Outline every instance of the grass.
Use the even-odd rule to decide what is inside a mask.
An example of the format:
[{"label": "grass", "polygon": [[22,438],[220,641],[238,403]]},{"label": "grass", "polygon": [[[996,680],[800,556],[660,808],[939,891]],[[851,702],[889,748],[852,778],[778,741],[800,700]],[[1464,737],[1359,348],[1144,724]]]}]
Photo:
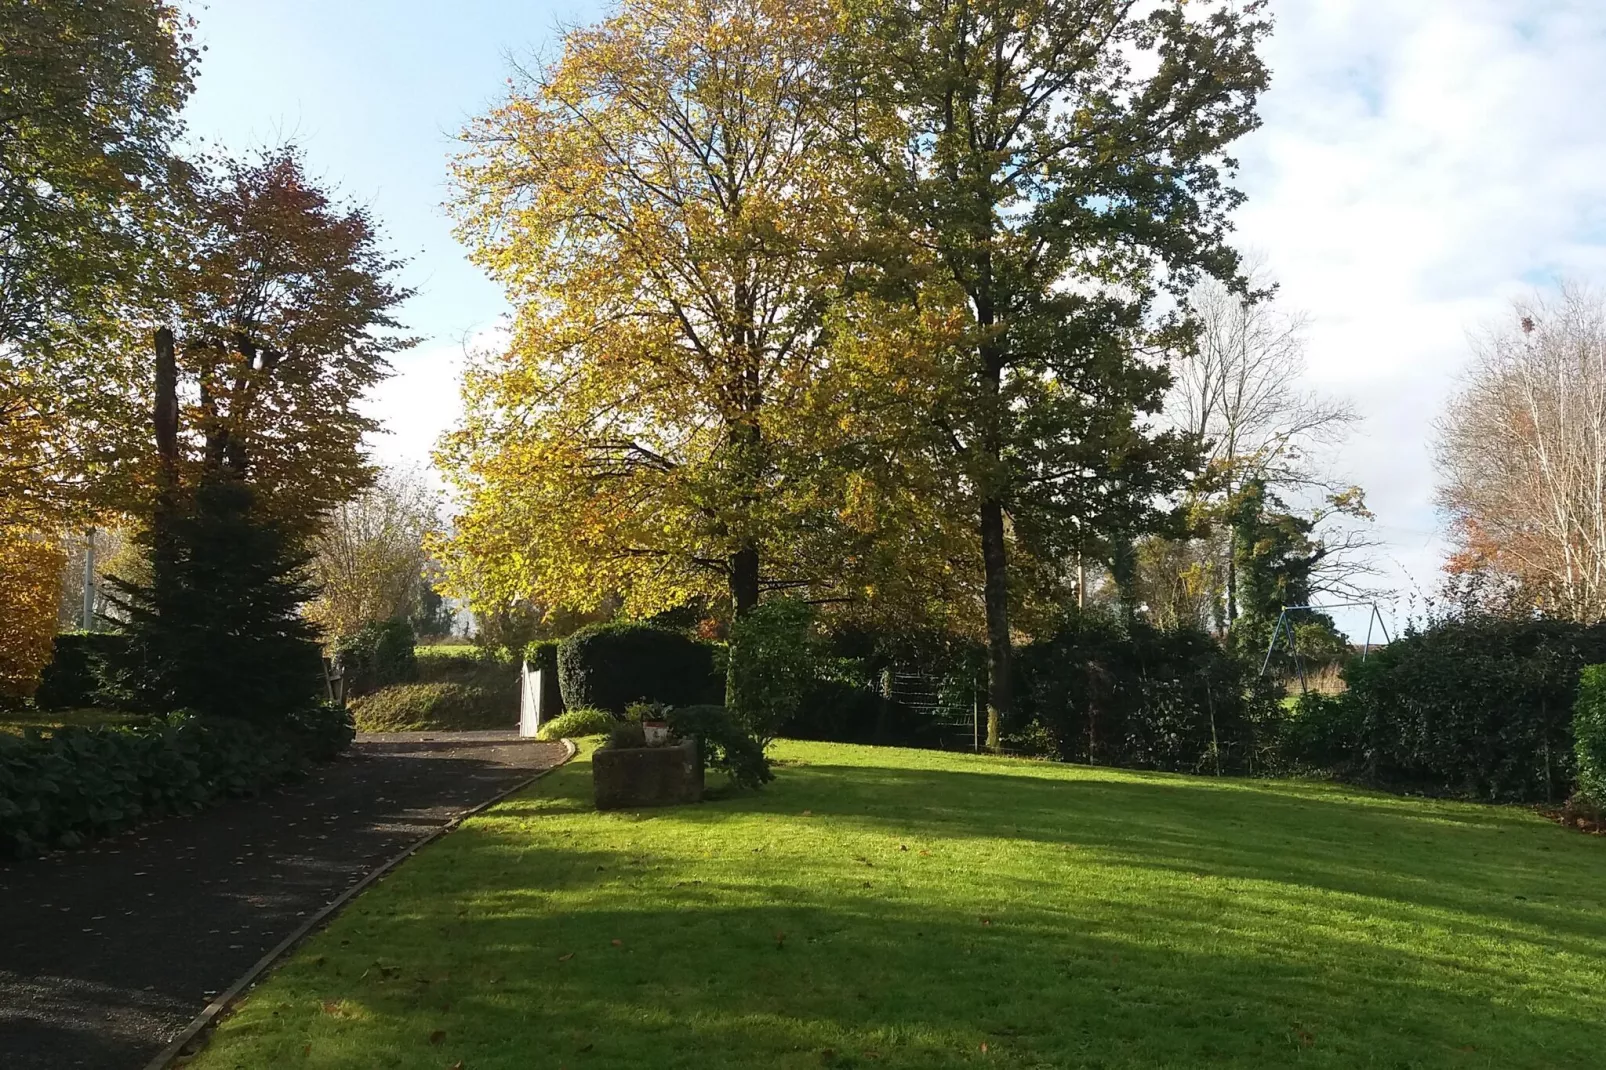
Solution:
[{"label": "grass", "polygon": [[586,755],[426,850],[357,901],[239,1006],[194,1065],[200,1068],[737,1068],[898,1067],[1599,1068],[1606,1045],[1606,844],[1517,809],[1405,799],[1312,782],[1219,780],[886,749],[782,742],[777,781],[762,792],[675,810],[598,814],[591,809]]},{"label": "grass", "polygon": [[68,726],[89,727],[120,724],[135,719],[137,715],[120,711],[97,708],[85,708],[43,711],[31,708],[9,709],[0,708],[0,731],[20,735],[29,727],[52,729]]}]

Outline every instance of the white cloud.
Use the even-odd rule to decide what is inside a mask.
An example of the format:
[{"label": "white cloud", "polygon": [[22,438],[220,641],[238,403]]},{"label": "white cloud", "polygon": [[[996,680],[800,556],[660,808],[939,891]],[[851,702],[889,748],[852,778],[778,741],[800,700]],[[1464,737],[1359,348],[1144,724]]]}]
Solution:
[{"label": "white cloud", "polygon": [[1352,398],[1367,420],[1338,460],[1343,471],[1369,491],[1392,585],[1434,587],[1443,548],[1432,507],[1431,426],[1465,361],[1467,333],[1504,315],[1510,299],[1564,274],[1606,281],[1606,79],[1606,3],[1586,0],[1306,0],[1281,6],[1277,31],[1266,52],[1275,79],[1262,107],[1266,125],[1242,146],[1243,185],[1251,198],[1238,217],[1241,243],[1264,252],[1287,305],[1310,312],[1311,381]]},{"label": "white cloud", "polygon": [[[1287,305],[1310,312],[1311,382],[1351,397],[1367,420],[1337,460],[1344,474],[1366,488],[1378,519],[1389,583],[1403,590],[1434,587],[1443,548],[1432,507],[1431,426],[1467,357],[1466,334],[1503,315],[1510,299],[1565,274],[1606,282],[1606,70],[1606,4],[1599,0],[1292,0],[1279,6],[1279,27],[1266,52],[1275,81],[1262,106],[1266,126],[1241,145],[1242,183],[1251,198],[1238,217],[1241,244],[1264,252]],[[384,461],[426,462],[434,440],[456,420],[463,342],[438,338],[398,361],[398,376],[378,391],[370,409],[393,431],[374,443]]]},{"label": "white cloud", "polygon": [[460,382],[468,354],[505,344],[506,335],[502,327],[490,327],[456,341],[432,340],[394,359],[395,375],[380,385],[365,401],[364,413],[381,422],[385,432],[370,437],[369,442],[373,457],[382,464],[399,467],[425,467],[431,464],[431,454],[441,436],[456,424],[461,413]]}]

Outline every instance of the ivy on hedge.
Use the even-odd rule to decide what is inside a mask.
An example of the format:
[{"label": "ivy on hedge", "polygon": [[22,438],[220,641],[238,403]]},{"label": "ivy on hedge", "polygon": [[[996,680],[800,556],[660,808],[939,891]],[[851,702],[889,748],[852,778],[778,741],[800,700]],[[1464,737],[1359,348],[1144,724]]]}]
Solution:
[{"label": "ivy on hedge", "polygon": [[46,736],[34,731],[23,737],[0,736],[0,853],[24,855],[53,847],[74,847],[87,838],[115,832],[147,817],[193,812],[222,797],[251,795],[264,787],[300,775],[308,761],[330,757],[350,742],[353,730],[344,710],[324,706],[289,717],[282,728],[270,729],[242,720],[179,713],[130,726],[58,729]]}]

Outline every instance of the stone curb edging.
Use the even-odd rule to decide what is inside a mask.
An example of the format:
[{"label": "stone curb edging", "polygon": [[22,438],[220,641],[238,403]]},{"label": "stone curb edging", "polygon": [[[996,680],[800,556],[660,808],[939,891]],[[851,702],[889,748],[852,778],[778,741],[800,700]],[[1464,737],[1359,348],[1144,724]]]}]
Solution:
[{"label": "stone curb edging", "polygon": [[213,1023],[246,989],[252,985],[282,957],[315,930],[327,922],[353,898],[422,848],[459,826],[463,821],[480,813],[562,767],[576,756],[578,749],[573,739],[563,739],[566,754],[559,762],[517,783],[487,800],[457,815],[376,867],[326,905],[270,950],[223,992],[218,995],[159,1053],[145,1066],[143,1070],[166,1070],[191,1042]]}]

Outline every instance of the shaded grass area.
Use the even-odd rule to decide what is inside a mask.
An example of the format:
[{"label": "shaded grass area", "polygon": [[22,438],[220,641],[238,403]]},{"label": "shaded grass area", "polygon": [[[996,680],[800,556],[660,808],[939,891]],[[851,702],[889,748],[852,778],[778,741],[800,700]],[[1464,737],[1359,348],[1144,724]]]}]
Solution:
[{"label": "shaded grass area", "polygon": [[91,707],[59,710],[41,710],[29,707],[12,709],[0,708],[0,731],[20,735],[28,728],[53,729],[68,726],[88,727],[123,724],[136,719],[140,719],[141,715],[121,711]]},{"label": "shaded grass area", "polygon": [[514,727],[518,720],[517,667],[478,655],[472,648],[418,647],[418,682],[390,686],[352,700],[349,705],[358,731],[372,732],[423,730],[429,731],[503,729]]},{"label": "shaded grass area", "polygon": [[358,901],[237,1009],[196,1067],[568,1067],[1188,1067],[1583,1068],[1600,1066],[1606,1046],[1606,844],[1562,830],[1525,810],[1403,799],[1319,783],[1204,779],[885,749],[782,742],[777,781],[763,792],[669,811],[595,814],[585,756],[427,850]]}]

